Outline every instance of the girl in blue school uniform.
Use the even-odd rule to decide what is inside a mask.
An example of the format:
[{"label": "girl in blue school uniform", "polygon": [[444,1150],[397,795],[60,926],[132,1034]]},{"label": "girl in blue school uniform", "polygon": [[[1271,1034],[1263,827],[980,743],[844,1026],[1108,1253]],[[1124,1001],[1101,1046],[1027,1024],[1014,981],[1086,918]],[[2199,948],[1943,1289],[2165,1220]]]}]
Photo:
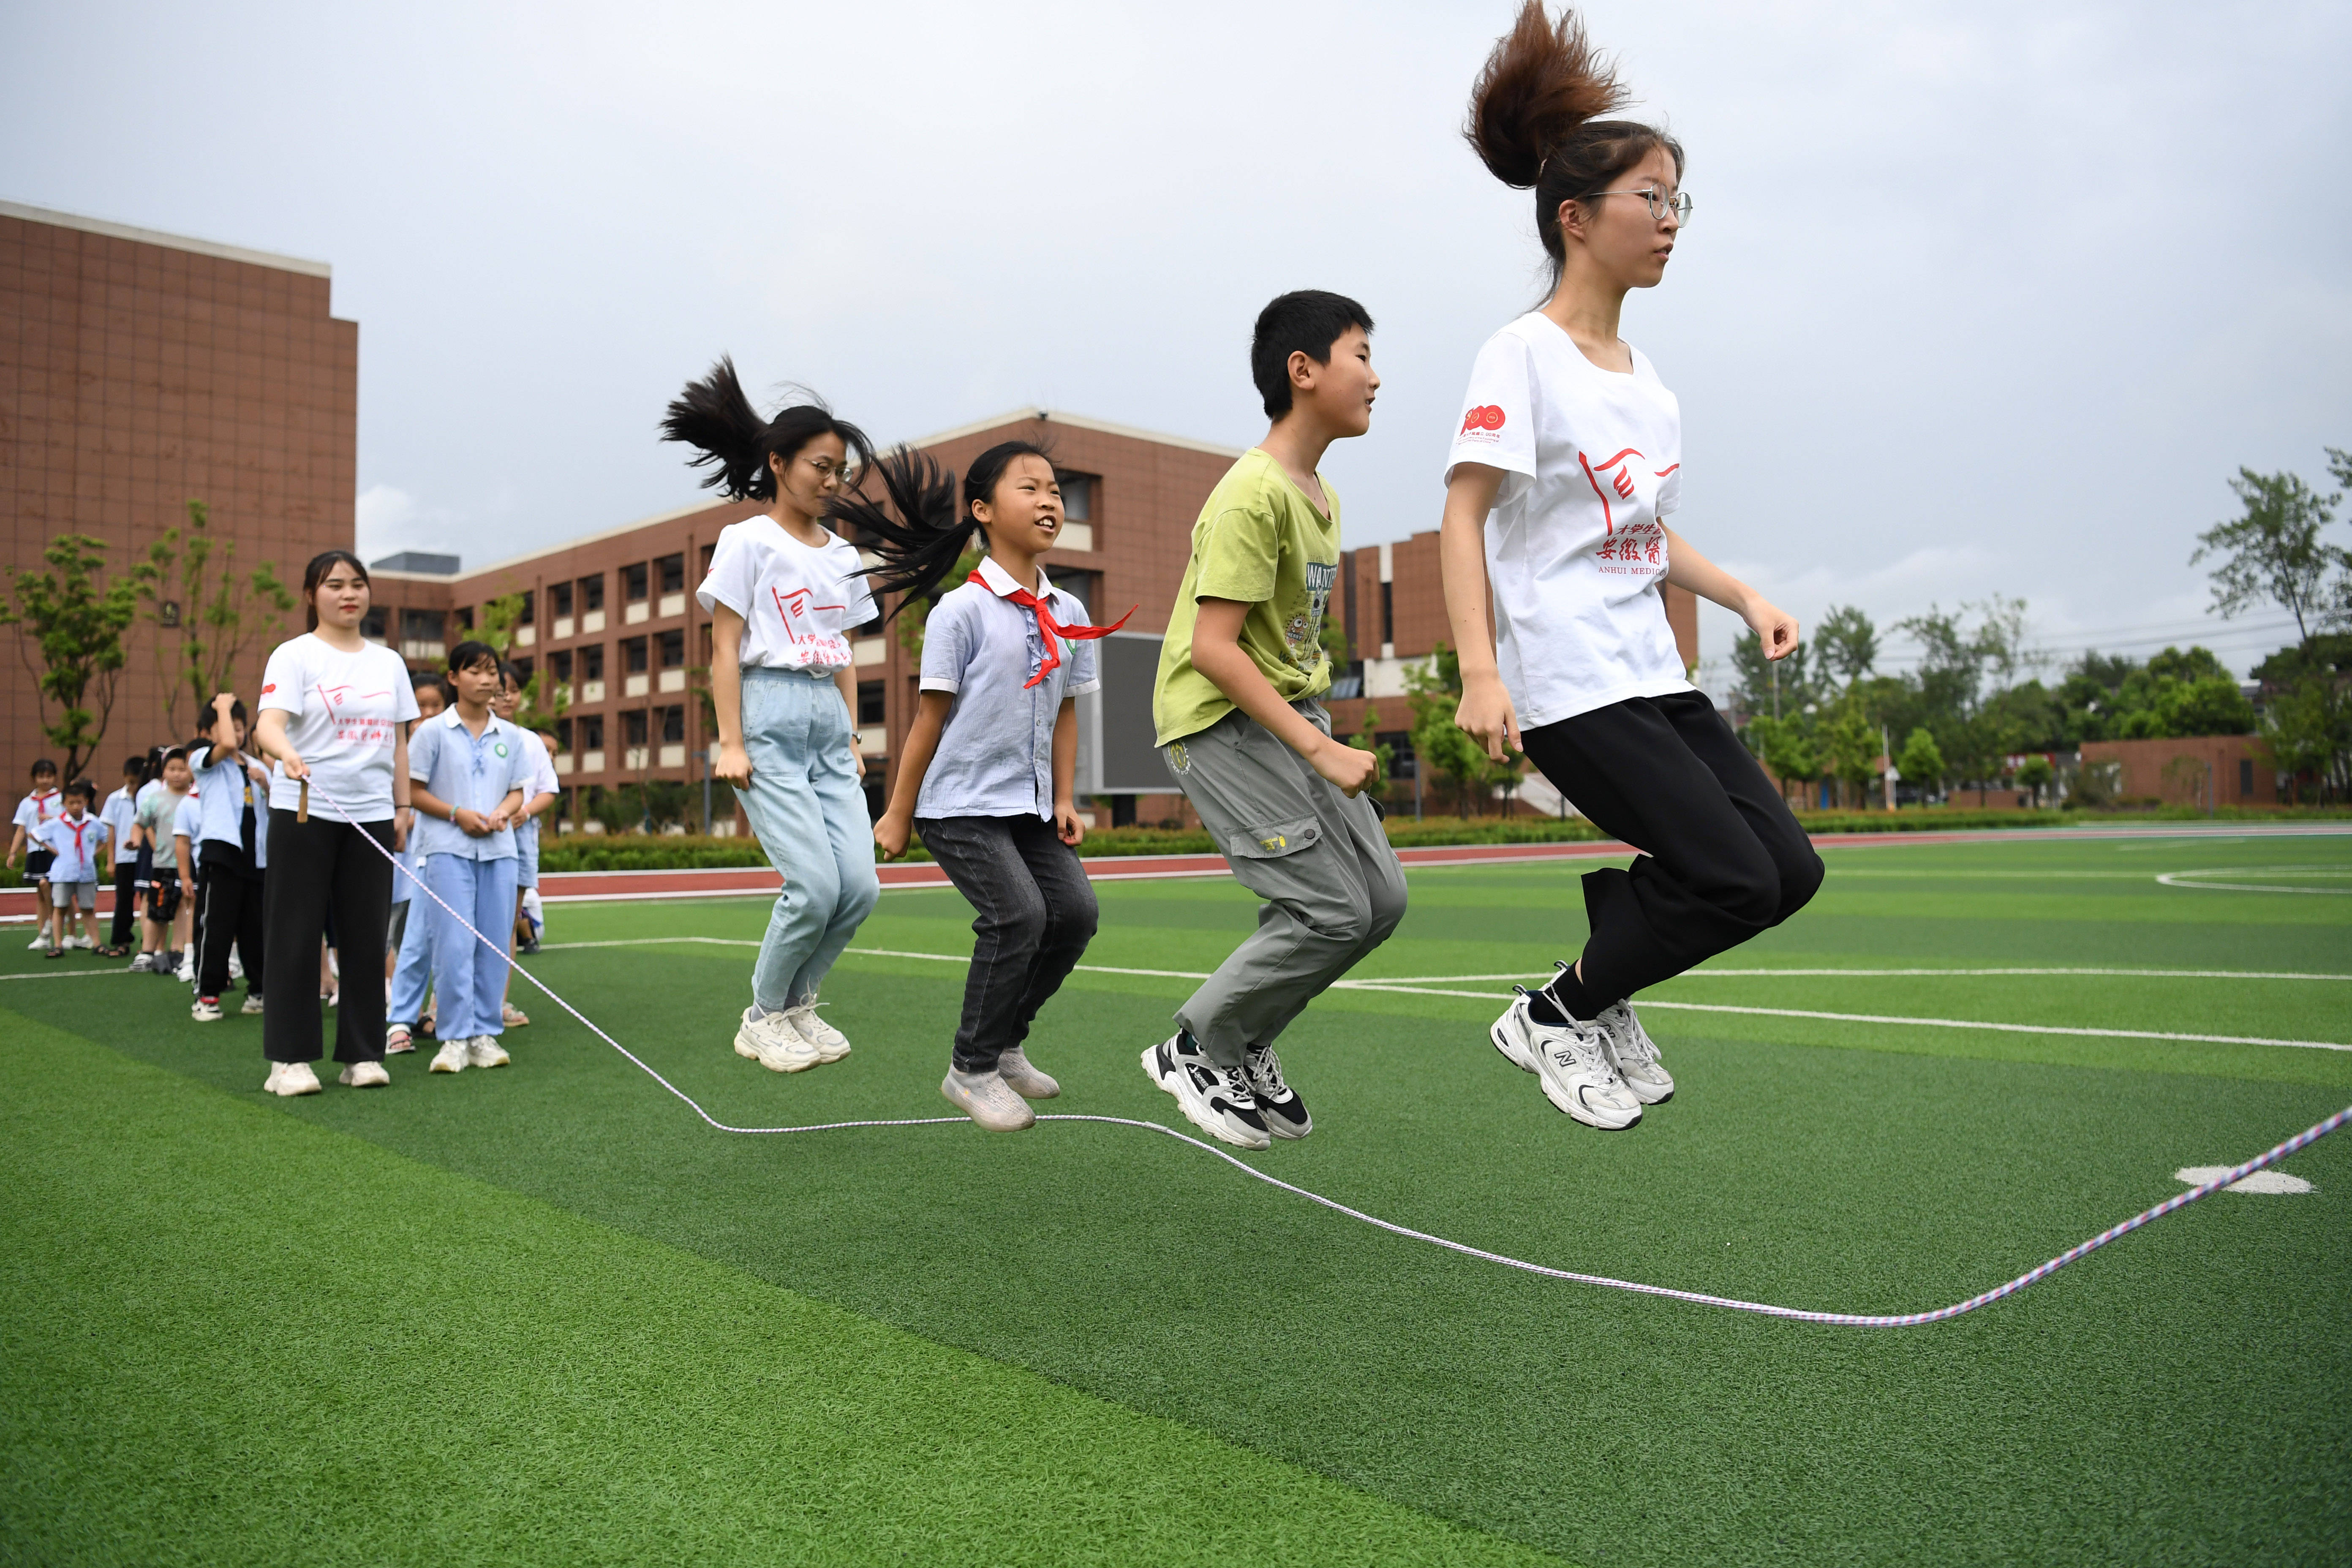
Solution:
[{"label": "girl in blue school uniform", "polygon": [[954,479],[903,448],[879,466],[893,510],[860,498],[835,500],[831,511],[883,561],[873,572],[877,592],[903,594],[899,608],[934,592],[978,534],[988,550],[978,569],[938,601],[925,622],[919,703],[887,809],[872,830],[887,858],[904,854],[914,831],[978,914],[963,1009],[942,1094],[984,1129],[1011,1131],[1034,1124],[1028,1101],[1058,1095],[1057,1081],[1028,1061],[1024,1041],[1035,1017],[1081,957],[1097,928],[1097,900],[1076,852],[1086,830],[1074,807],[1077,697],[1099,687],[1093,640],[1117,628],[1086,626],[1086,605],[1050,583],[1038,562],[1060,533],[1065,515],[1054,466],[1042,447],[1017,440],[989,448],[966,471],[958,502]]}]

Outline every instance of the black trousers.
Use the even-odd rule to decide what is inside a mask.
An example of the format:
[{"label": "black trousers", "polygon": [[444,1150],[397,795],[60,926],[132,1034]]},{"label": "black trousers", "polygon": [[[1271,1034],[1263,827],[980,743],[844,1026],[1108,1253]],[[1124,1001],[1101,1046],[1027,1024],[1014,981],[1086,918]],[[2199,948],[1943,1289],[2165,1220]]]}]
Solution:
[{"label": "black trousers", "polygon": [[1538,770],[1597,826],[1642,851],[1630,868],[1606,868],[1582,878],[1591,932],[1581,958],[1584,990],[1603,1006],[1681,973],[1785,920],[1810,900],[1824,878],[1823,865],[1780,795],[1705,695],[1688,692],[1623,701],[1523,732],[1523,750]]},{"label": "black trousers", "polygon": [[138,895],[141,879],[141,859],[117,860],[114,865],[114,900],[110,934],[110,945],[119,950],[132,945],[135,934],[135,919],[140,900]]},{"label": "black trousers", "polygon": [[194,915],[196,991],[200,997],[220,997],[229,985],[229,959],[233,946],[242,961],[248,994],[264,994],[264,879],[247,868],[237,847],[209,840],[204,846],[197,871],[196,906]]},{"label": "black trousers", "polygon": [[1098,906],[1075,850],[1059,841],[1052,823],[1026,815],[1018,816],[962,816],[917,821],[922,842],[977,913],[972,927],[977,940],[968,976],[961,1019],[953,1043],[953,1065],[961,1072],[992,1072],[1003,1051],[1023,1044],[1038,1010],[1055,992],[1080,958],[1097,929]]},{"label": "black trousers", "polygon": [[278,1062],[316,1061],[321,1055],[321,1005],[312,982],[331,916],[341,963],[334,1058],[342,1063],[383,1059],[385,1037],[385,980],[381,961],[389,918],[394,868],[389,858],[394,834],[391,821],[354,826],[320,815],[299,824],[294,812],[277,808],[270,813],[267,940],[270,970],[282,978],[268,996],[263,1031],[266,1059]]}]

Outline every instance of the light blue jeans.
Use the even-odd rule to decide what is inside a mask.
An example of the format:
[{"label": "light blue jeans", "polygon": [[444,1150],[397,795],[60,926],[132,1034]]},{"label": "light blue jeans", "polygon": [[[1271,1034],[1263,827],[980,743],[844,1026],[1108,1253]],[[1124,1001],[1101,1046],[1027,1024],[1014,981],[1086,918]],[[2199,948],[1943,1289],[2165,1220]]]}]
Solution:
[{"label": "light blue jeans", "polygon": [[753,973],[753,1000],[765,1012],[813,1004],[822,981],[879,898],[871,824],[855,765],[853,726],[832,676],[752,667],[742,671],[741,721],[751,773],[749,787],[737,791],[761,847],[782,880]]},{"label": "light blue jeans", "polygon": [[[420,1019],[432,976],[433,925],[441,911],[424,892],[411,886],[409,909],[388,997],[387,1020],[415,1028]],[[402,883],[408,879],[404,869],[394,874]]]},{"label": "light blue jeans", "polygon": [[444,853],[424,858],[425,881],[439,898],[491,939],[487,946],[429,899],[411,914],[430,913],[433,982],[436,998],[436,1037],[443,1041],[503,1034],[502,1005],[508,965],[506,952],[515,908],[517,861],[512,856],[484,861]]}]

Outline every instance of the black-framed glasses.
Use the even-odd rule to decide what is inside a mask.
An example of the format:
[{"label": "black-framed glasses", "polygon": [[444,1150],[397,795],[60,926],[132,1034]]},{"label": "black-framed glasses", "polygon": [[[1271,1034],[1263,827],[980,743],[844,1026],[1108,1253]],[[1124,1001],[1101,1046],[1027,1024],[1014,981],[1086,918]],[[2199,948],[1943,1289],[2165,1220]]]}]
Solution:
[{"label": "black-framed glasses", "polygon": [[1664,221],[1670,211],[1680,224],[1687,224],[1693,205],[1691,196],[1685,192],[1669,196],[1655,186],[1626,191],[1596,192],[1596,195],[1630,195],[1643,196],[1654,221]]}]

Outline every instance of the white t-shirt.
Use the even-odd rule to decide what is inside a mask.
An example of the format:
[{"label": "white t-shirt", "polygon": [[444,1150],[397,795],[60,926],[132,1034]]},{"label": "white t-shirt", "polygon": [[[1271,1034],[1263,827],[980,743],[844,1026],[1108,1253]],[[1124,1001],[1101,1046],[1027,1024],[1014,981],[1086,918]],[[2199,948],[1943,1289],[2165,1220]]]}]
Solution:
[{"label": "white t-shirt", "polygon": [[793,538],[770,516],[760,515],[726,526],[719,536],[709,572],[696,596],[706,611],[723,604],[745,620],[739,661],[745,668],[836,669],[852,664],[849,634],[877,615],[856,549],[831,534],[822,548],[811,548]]},{"label": "white t-shirt", "polygon": [[112,859],[116,865],[135,861],[137,850],[129,838],[135,818],[138,794],[128,786],[118,789],[108,796],[99,815],[108,830],[109,840],[113,849]]},{"label": "white t-shirt", "polygon": [[[311,633],[284,642],[273,651],[266,668],[259,708],[286,711],[288,739],[309,766],[318,789],[333,797],[354,822],[384,821],[394,816],[394,755],[401,723],[419,714],[407,668],[397,654],[381,645],[366,644],[356,654],[338,650]],[[300,800],[300,783],[274,770],[268,800],[271,809],[297,810]]]},{"label": "white t-shirt", "polygon": [[1565,331],[1538,310],[1514,321],[1491,337],[1477,354],[1446,467],[1475,462],[1506,473],[1484,533],[1495,607],[1499,671],[1522,726],[1537,727],[1625,700],[1692,689],[1665,614],[1662,591],[1669,555],[1664,521],[1680,504],[1679,404],[1637,349],[1631,374],[1605,371],[1590,362]]},{"label": "white t-shirt", "polygon": [[46,847],[38,835],[38,829],[62,813],[62,795],[59,790],[52,788],[47,791],[29,794],[21,799],[14,818],[15,826],[25,829],[28,843],[34,848]]}]

